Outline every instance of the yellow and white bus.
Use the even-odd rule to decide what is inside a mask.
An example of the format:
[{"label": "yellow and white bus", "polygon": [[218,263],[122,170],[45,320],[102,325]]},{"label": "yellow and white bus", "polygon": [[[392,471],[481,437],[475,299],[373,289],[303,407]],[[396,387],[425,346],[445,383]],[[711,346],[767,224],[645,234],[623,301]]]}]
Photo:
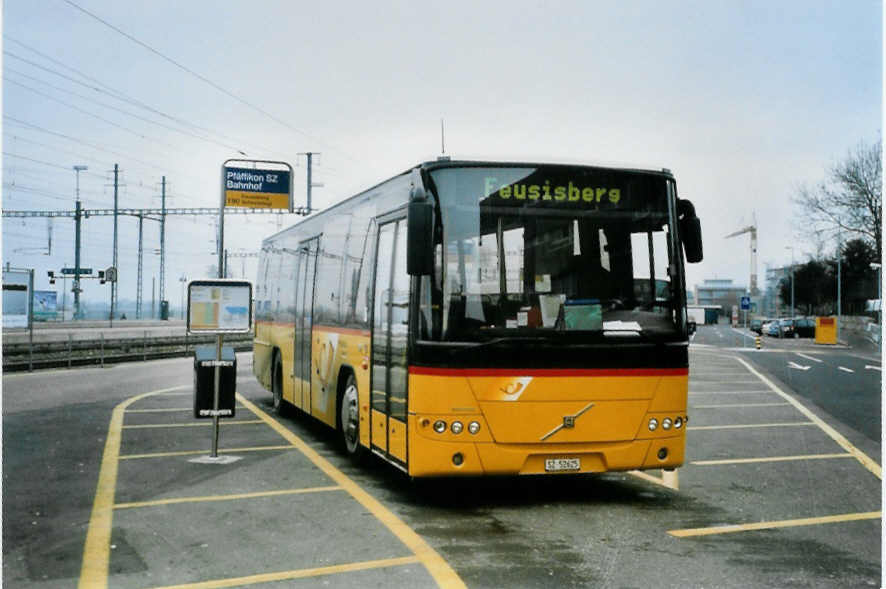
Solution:
[{"label": "yellow and white bus", "polygon": [[587,472],[678,467],[683,463],[687,417],[688,347],[684,263],[702,260],[701,227],[691,202],[679,198],[671,172],[565,165],[437,160],[418,165],[264,240],[256,285],[255,375],[272,394],[276,411],[291,405],[339,431],[345,452],[358,457],[369,450],[415,477],[430,476]]}]

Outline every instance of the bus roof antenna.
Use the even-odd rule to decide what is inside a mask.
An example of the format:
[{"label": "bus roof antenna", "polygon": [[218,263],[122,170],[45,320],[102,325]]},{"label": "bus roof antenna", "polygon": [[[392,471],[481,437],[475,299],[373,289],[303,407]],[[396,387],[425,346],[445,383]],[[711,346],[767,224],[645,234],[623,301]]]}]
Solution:
[{"label": "bus roof antenna", "polygon": [[441,125],[441,155],[437,156],[437,161],[450,161],[450,157],[445,154],[445,141],[444,124],[444,120],[442,117],[440,121]]}]

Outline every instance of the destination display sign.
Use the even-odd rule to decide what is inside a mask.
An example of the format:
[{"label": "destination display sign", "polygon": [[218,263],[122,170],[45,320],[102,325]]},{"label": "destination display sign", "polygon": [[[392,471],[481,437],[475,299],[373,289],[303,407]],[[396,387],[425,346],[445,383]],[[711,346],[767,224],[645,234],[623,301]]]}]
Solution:
[{"label": "destination display sign", "polygon": [[291,173],[287,170],[264,170],[225,166],[224,171],[224,183],[225,207],[232,207],[290,209],[291,201]]},{"label": "destination display sign", "polygon": [[564,180],[552,182],[549,178],[535,182],[522,182],[518,181],[508,184],[502,184],[496,176],[486,176],[484,180],[484,194],[495,197],[498,201],[548,201],[564,203],[580,203],[586,205],[597,205],[601,203],[617,205],[622,197],[622,190],[620,186],[608,185],[604,183],[590,184],[585,180]]},{"label": "destination display sign", "polygon": [[192,281],[188,286],[188,301],[187,330],[191,333],[244,333],[250,331],[252,320],[251,306],[252,294],[252,284],[247,281],[220,280],[202,280]]}]

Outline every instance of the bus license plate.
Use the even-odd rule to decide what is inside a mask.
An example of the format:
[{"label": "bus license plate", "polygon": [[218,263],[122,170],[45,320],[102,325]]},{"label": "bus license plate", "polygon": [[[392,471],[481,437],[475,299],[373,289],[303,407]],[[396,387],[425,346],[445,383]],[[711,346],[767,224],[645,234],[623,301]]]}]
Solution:
[{"label": "bus license plate", "polygon": [[576,471],[580,470],[580,458],[557,458],[553,459],[545,459],[545,471],[549,472],[572,471]]}]

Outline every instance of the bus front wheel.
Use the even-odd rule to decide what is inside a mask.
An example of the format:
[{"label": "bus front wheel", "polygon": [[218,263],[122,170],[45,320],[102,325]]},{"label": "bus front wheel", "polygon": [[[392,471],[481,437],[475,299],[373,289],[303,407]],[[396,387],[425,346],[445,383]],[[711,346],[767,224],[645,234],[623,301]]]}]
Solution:
[{"label": "bus front wheel", "polygon": [[346,383],[341,399],[339,409],[340,429],[343,445],[347,454],[356,460],[362,457],[365,449],[360,443],[359,416],[359,404],[358,391],[354,374],[349,374]]}]

